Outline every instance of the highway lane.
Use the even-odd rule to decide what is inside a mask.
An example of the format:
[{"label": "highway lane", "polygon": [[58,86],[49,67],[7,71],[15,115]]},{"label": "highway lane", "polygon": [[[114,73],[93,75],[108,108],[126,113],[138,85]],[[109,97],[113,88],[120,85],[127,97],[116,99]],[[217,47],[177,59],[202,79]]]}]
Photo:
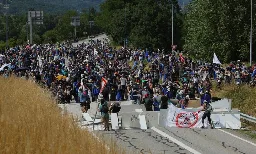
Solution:
[{"label": "highway lane", "polygon": [[[146,130],[134,129],[123,129],[115,131],[107,131],[97,130],[93,132],[98,133],[107,141],[113,140],[117,142],[119,146],[129,152],[134,153],[135,151],[141,153],[165,154],[180,153],[186,154],[190,153],[225,154],[255,154],[256,148],[256,142],[246,137],[238,132],[234,130],[223,130],[226,132],[223,132],[217,129],[193,129],[169,128],[164,128],[159,126],[155,126],[155,128]],[[73,103],[66,105],[67,112],[76,115],[81,121],[81,112],[79,104]],[[135,108],[142,108],[144,111],[144,107],[137,105],[131,106],[127,103],[123,103],[121,112],[125,112],[134,111]],[[91,110],[89,113],[93,118],[97,104],[97,103],[93,102],[91,106]],[[227,132],[232,134],[232,135],[225,133]],[[236,138],[238,137],[242,139]]]},{"label": "highway lane", "polygon": [[78,47],[76,46],[83,43],[87,44],[90,43],[90,40],[98,40],[96,39],[106,42],[106,38],[107,40],[108,38],[106,34],[103,34],[99,35],[94,38],[87,38],[89,39],[80,40],[77,42],[71,44],[75,47]]}]

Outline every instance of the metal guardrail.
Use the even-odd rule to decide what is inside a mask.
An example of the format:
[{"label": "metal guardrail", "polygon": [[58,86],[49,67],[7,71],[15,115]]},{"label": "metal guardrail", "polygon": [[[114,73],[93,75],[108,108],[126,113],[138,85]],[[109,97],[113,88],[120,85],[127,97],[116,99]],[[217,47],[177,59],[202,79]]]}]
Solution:
[{"label": "metal guardrail", "polygon": [[251,122],[256,123],[256,118],[246,114],[240,113],[240,116],[241,118]]}]

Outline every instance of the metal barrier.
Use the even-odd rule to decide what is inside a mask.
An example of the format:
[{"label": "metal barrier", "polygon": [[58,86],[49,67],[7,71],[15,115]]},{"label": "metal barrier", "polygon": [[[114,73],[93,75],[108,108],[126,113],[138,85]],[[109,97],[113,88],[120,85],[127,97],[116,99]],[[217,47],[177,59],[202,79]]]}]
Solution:
[{"label": "metal barrier", "polygon": [[246,114],[240,113],[240,116],[241,118],[251,122],[256,123],[256,118]]}]

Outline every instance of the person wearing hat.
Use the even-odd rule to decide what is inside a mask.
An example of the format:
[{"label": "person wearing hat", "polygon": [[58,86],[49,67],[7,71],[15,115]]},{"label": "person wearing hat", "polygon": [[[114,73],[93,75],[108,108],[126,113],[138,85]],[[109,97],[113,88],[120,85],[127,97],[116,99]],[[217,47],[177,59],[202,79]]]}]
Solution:
[{"label": "person wearing hat", "polygon": [[211,117],[211,113],[213,110],[211,104],[210,106],[210,102],[209,104],[205,99],[204,102],[204,103],[202,111],[205,111],[202,117],[202,123],[204,125],[200,128],[205,128],[204,121],[207,116],[208,121],[211,126],[211,130],[212,129],[214,128],[212,122]]}]

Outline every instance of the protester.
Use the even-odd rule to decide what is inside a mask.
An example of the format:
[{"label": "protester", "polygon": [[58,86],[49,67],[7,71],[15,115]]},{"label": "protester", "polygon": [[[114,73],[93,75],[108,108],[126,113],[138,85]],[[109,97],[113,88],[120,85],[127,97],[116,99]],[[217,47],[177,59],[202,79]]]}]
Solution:
[{"label": "protester", "polygon": [[102,121],[104,125],[104,129],[105,131],[109,131],[109,109],[107,101],[106,101],[103,99],[99,100],[101,101],[99,106],[99,110],[101,113],[101,115]]},{"label": "protester", "polygon": [[207,116],[208,121],[211,126],[212,130],[213,128],[213,126],[211,118],[211,114],[212,110],[213,110],[211,105],[205,100],[204,102],[203,109],[204,113],[202,119],[202,124],[203,124],[202,128],[205,128],[204,121],[206,118]]},{"label": "protester", "polygon": [[117,116],[120,110],[121,110],[121,106],[119,102],[113,102],[115,103],[111,103],[111,105],[109,109],[110,113],[117,113]]},{"label": "protester", "polygon": [[[197,105],[203,105],[204,99],[210,104],[211,98],[212,82],[216,82],[218,86],[222,86],[227,83],[228,84],[232,82],[238,85],[245,84],[249,84],[253,87],[256,82],[255,78],[256,74],[256,66],[247,67],[239,61],[233,62],[225,68],[220,65],[207,63],[200,61],[195,61],[186,56],[181,52],[174,50],[169,52],[149,50],[121,48],[117,50],[111,47],[106,42],[98,40],[94,40],[89,44],[82,43],[75,47],[68,43],[57,44],[33,45],[20,46],[9,49],[0,56],[0,74],[7,78],[12,75],[31,80],[51,90],[52,94],[59,103],[70,103],[73,99],[76,103],[87,104],[84,102],[90,102],[95,101],[99,94],[101,93],[106,101],[110,100],[113,101],[134,100],[138,105],[144,103],[147,110],[152,110],[153,98],[157,95],[155,103],[155,107],[159,106],[163,108],[169,107],[166,103],[167,96],[167,103],[176,98],[178,102],[177,106],[181,106],[185,100],[185,96],[189,95],[189,99],[201,99]],[[189,102],[182,106],[185,108],[189,105]],[[102,88],[102,79],[104,79],[104,88]],[[90,105],[86,105],[87,110]]]}]

